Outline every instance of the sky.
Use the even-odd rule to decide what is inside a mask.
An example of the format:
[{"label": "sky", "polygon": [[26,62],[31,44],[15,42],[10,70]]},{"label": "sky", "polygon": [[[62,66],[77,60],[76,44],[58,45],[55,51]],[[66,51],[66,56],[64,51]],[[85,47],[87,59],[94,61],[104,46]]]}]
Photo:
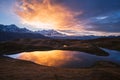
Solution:
[{"label": "sky", "polygon": [[[31,30],[50,29],[55,29],[68,34],[73,35],[120,35],[120,0],[0,0],[0,24],[4,24],[6,25],[11,24],[15,24],[20,27],[25,27]],[[16,5],[17,3],[17,7]]]}]

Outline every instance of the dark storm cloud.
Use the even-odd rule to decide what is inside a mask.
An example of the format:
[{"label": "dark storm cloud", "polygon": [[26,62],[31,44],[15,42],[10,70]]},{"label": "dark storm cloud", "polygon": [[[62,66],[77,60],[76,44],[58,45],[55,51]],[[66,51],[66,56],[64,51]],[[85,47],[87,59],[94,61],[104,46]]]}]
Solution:
[{"label": "dark storm cloud", "polygon": [[81,11],[82,9],[83,13],[81,17],[80,15],[80,17],[86,18],[99,15],[103,14],[107,12],[107,13],[112,11],[119,10],[120,10],[120,0],[64,0],[65,5],[66,5],[73,9],[74,10],[79,11],[80,10]]},{"label": "dark storm cloud", "polygon": [[87,30],[92,31],[96,31],[109,32],[120,32],[120,22],[116,23],[109,23],[103,24],[95,23],[91,24],[91,27],[89,28],[87,28]]},{"label": "dark storm cloud", "polygon": [[108,13],[100,16],[94,17],[88,20],[90,21],[87,23],[88,27],[86,25],[86,30],[88,30],[92,31],[90,30],[95,31],[109,32],[120,32],[120,11],[113,11],[115,12]]},{"label": "dark storm cloud", "polygon": [[85,25],[85,29],[89,31],[95,31],[110,32],[120,32],[120,0],[65,0],[64,3],[67,6],[74,11],[82,11],[83,13],[76,18],[80,18],[78,19],[83,20],[83,22]]},{"label": "dark storm cloud", "polygon": [[[76,11],[82,11],[82,14],[76,17],[80,20],[82,20],[85,25],[85,29],[89,31],[94,31],[109,32],[120,32],[120,0],[60,0],[62,1],[58,0],[54,0],[57,2],[61,1],[59,2],[62,3],[71,9],[71,10]],[[107,19],[104,19],[105,18]]]}]

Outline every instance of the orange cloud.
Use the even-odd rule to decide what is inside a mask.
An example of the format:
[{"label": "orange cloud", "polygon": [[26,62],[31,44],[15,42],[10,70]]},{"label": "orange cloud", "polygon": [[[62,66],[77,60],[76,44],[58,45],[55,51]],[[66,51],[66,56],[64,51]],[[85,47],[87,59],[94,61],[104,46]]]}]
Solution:
[{"label": "orange cloud", "polygon": [[53,29],[78,29],[77,24],[79,23],[77,19],[75,17],[80,14],[82,13],[80,12],[74,12],[69,9],[65,6],[61,4],[57,4],[53,2],[55,1],[51,0],[18,0],[16,5],[15,10],[16,14],[19,15],[22,21],[22,23],[30,25],[38,28]]}]

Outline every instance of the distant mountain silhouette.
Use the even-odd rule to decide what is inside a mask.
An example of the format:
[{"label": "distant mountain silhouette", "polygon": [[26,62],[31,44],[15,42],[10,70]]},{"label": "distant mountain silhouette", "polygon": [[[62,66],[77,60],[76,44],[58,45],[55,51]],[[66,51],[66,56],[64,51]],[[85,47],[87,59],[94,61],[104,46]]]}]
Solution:
[{"label": "distant mountain silhouette", "polygon": [[13,32],[24,33],[28,33],[33,32],[25,28],[20,28],[13,24],[9,25],[4,25],[0,24],[0,31],[7,32]]},{"label": "distant mountain silhouette", "polygon": [[[116,36],[96,36],[92,35],[86,36],[68,36],[64,34],[61,33],[61,32],[54,30],[42,30],[36,31],[34,32],[29,30],[25,28],[20,28],[13,24],[9,25],[6,25],[0,24],[0,41],[4,41],[17,39],[26,38],[33,38],[31,39],[35,38],[33,39],[40,38],[49,38],[47,37],[54,39],[72,39],[85,40],[94,39],[103,38],[107,38],[105,37],[109,38],[113,38],[116,37]],[[120,37],[120,36],[117,36],[118,37]]]},{"label": "distant mountain silhouette", "polygon": [[58,39],[69,39],[82,40],[89,40],[93,39],[106,38],[120,38],[120,36],[99,36],[89,35],[87,36],[65,36],[61,37],[63,36],[59,37],[61,36],[57,37],[57,36],[51,38]]},{"label": "distant mountain silhouette", "polygon": [[4,25],[0,24],[0,41],[4,41],[17,39],[26,38],[48,38],[42,35],[37,33],[33,33],[33,32],[25,28],[20,28],[15,25],[11,24],[13,25]]}]

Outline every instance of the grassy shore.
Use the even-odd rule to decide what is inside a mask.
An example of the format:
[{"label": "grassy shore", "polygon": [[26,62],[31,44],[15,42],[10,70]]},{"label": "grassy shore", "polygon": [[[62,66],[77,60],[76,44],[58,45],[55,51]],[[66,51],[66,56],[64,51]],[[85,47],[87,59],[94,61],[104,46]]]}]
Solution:
[{"label": "grassy shore", "polygon": [[6,57],[2,57],[1,55],[0,60],[0,80],[120,80],[120,66],[110,62],[98,62],[90,68],[83,68],[73,69],[61,68],[49,67],[35,64],[31,62],[21,60],[17,60]]},{"label": "grassy shore", "polygon": [[[112,45],[114,44],[110,42],[108,42],[112,40],[111,39],[108,39],[104,41],[103,40],[105,39],[99,40],[89,40],[91,41],[85,40],[68,40],[52,39],[19,39],[17,40],[5,42],[0,42],[0,52],[1,56],[3,54],[11,54],[20,52],[29,51],[34,51],[49,50],[68,50],[79,51],[86,52],[91,54],[103,56],[107,56],[109,54],[105,52],[100,49],[99,48],[99,47],[112,48],[116,49],[120,49],[120,46],[119,45],[120,43],[120,41],[115,43],[113,43],[116,45]],[[113,40],[116,41],[116,39],[112,39]],[[112,46],[112,47],[110,46],[111,44]],[[117,43],[119,43],[119,44],[117,44]]]},{"label": "grassy shore", "polygon": [[0,53],[1,55],[6,54],[10,54],[22,52],[33,51],[51,50],[67,50],[80,51],[85,52],[96,55],[104,56],[108,56],[108,53],[105,52],[98,48],[101,47],[115,50],[119,50],[120,52],[120,38],[100,38],[102,39],[88,40],[69,40],[53,39],[20,39],[12,41],[4,42],[0,42]]}]

